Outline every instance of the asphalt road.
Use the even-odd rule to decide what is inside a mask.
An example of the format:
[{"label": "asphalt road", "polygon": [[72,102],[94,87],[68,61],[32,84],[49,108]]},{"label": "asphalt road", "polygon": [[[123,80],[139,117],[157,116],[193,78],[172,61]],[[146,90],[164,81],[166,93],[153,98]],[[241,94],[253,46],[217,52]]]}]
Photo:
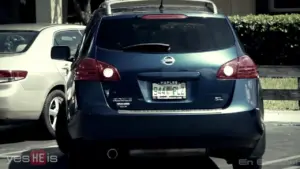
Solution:
[{"label": "asphalt road", "polygon": [[[11,131],[1,132],[0,149],[0,169],[16,169],[45,168],[54,169],[66,168],[67,158],[60,153],[56,147],[55,141],[51,140],[47,140],[47,137],[42,135],[40,131],[35,127],[32,127],[27,129]],[[267,122],[267,148],[263,162],[264,169],[300,169],[300,126],[295,123],[285,123]],[[42,149],[47,151],[49,156],[57,157],[58,161],[51,162],[44,165],[34,166],[28,163],[20,162],[20,159],[15,157],[22,155],[24,157],[29,154],[31,149]],[[206,158],[199,158],[199,160],[196,164],[189,163],[190,168],[201,168],[201,166],[211,166],[210,169],[231,169],[232,167],[223,160],[214,158],[210,159]],[[173,159],[171,163],[180,162],[180,159]],[[156,162],[151,162],[152,166]]]}]

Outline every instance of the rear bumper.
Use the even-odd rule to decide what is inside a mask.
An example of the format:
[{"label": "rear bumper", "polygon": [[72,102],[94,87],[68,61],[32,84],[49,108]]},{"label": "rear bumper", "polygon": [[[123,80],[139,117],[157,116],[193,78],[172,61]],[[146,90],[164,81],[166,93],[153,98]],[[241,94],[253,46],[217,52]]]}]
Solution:
[{"label": "rear bumper", "polygon": [[78,112],[69,125],[69,131],[72,139],[87,142],[102,142],[103,146],[105,144],[123,146],[132,149],[157,148],[215,148],[219,147],[221,148],[238,147],[251,148],[255,146],[257,142],[261,137],[264,131],[260,113],[258,110],[254,109],[250,111],[236,113],[216,114],[173,115],[154,115],[120,114],[116,115],[90,114],[86,112]]},{"label": "rear bumper", "polygon": [[0,120],[14,120],[18,121],[27,120],[37,120],[39,117],[42,110],[42,107],[44,103],[43,91],[27,90],[25,90],[21,83],[17,82],[4,83],[0,84]]}]

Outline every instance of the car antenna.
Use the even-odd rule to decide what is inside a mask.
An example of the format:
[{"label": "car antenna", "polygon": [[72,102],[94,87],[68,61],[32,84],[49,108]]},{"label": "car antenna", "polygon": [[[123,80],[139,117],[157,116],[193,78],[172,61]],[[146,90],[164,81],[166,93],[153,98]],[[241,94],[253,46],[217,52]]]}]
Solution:
[{"label": "car antenna", "polygon": [[161,2],[159,8],[160,12],[163,13],[164,6],[163,5],[163,0],[161,0]]}]

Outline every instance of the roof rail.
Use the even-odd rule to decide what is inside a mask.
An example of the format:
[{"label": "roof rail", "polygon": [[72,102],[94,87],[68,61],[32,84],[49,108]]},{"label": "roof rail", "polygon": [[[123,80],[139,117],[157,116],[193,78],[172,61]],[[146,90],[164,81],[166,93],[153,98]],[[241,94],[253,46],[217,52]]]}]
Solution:
[{"label": "roof rail", "polygon": [[[159,1],[157,0],[106,0],[102,3],[101,3],[99,7],[101,8],[105,8],[106,9],[106,13],[107,15],[111,15],[112,14],[112,10],[111,6],[115,4],[123,4],[133,2],[148,2]],[[208,4],[212,5],[213,8],[212,11],[214,14],[218,14],[218,10],[216,4],[210,0],[173,0],[176,1],[192,2],[197,3],[204,3],[207,8],[207,6]],[[159,3],[158,6],[159,8]]]}]

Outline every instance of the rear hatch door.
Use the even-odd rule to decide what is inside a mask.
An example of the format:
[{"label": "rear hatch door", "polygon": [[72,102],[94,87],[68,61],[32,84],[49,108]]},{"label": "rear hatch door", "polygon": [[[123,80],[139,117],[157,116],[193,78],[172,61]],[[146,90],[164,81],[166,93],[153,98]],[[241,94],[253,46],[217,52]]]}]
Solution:
[{"label": "rear hatch door", "polygon": [[225,63],[237,57],[235,45],[235,40],[230,26],[226,19],[221,17],[188,17],[184,15],[160,15],[157,19],[156,15],[148,15],[143,17],[139,15],[138,17],[119,18],[115,17],[104,18],[101,23],[98,34],[97,41],[96,59],[100,61],[105,62],[117,68],[121,76],[121,80],[117,82],[102,82],[103,86],[109,106],[114,109],[141,110],[167,110],[198,109],[217,109],[226,107],[231,100],[235,83],[235,80],[218,80],[216,77],[218,69]]}]

